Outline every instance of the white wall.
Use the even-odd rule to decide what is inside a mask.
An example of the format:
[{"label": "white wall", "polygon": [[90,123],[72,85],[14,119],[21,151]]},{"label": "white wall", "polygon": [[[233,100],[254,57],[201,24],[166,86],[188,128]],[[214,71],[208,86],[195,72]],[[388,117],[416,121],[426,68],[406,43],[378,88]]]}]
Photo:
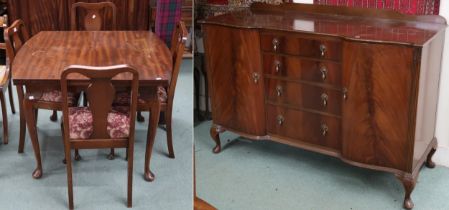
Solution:
[{"label": "white wall", "polygon": [[[440,80],[440,94],[438,108],[437,121],[436,136],[438,140],[439,147],[433,159],[437,164],[442,165],[449,167],[449,31],[446,31],[445,45],[444,48],[443,55],[442,70]],[[449,1],[440,1],[440,15],[444,16],[449,22]],[[313,3],[313,0],[294,0],[294,2],[301,3]]]}]

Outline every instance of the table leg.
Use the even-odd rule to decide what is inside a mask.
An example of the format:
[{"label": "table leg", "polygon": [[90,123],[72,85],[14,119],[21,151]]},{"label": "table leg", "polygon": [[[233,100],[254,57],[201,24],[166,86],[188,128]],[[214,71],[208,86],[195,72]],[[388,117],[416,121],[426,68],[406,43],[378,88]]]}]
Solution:
[{"label": "table leg", "polygon": [[26,126],[24,109],[23,108],[23,104],[24,94],[23,85],[16,85],[17,92],[18,96],[19,109],[20,113],[20,121],[19,138],[19,142],[18,153],[22,153],[24,152],[25,134]]},{"label": "table leg", "polygon": [[23,104],[25,109],[26,123],[27,123],[28,131],[32,144],[36,160],[37,166],[32,175],[34,179],[39,179],[42,175],[42,165],[41,161],[40,148],[38,140],[36,122],[36,113],[37,113],[31,101],[24,99]]},{"label": "table leg", "polygon": [[144,177],[145,181],[152,181],[155,179],[155,175],[151,172],[150,167],[150,163],[152,152],[152,150],[154,143],[156,135],[156,132],[158,125],[160,113],[160,103],[158,99],[155,99],[151,104],[149,125],[147,135],[147,142],[145,156]]}]

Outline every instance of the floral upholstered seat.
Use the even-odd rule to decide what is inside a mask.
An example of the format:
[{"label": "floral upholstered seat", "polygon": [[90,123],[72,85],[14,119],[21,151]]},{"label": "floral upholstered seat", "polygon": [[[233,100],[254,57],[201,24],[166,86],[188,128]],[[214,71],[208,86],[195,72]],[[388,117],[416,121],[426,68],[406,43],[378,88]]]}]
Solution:
[{"label": "floral upholstered seat", "polygon": [[[71,139],[89,139],[93,131],[93,120],[92,113],[88,107],[69,107],[69,129],[70,133],[69,135]],[[130,122],[129,111],[129,107],[114,107],[112,111],[109,112],[107,119],[107,131],[111,139],[112,138],[125,138],[129,136]]]},{"label": "floral upholstered seat", "polygon": [[[130,101],[130,93],[127,91],[120,91],[122,92],[117,92],[113,104],[116,105],[129,105]],[[155,91],[151,90],[146,90],[139,92],[138,99],[138,103],[145,103],[152,99],[153,98],[155,98]],[[167,92],[165,88],[161,86],[158,86],[156,91],[157,97],[158,98],[160,102],[167,102],[168,96],[167,97]]]}]

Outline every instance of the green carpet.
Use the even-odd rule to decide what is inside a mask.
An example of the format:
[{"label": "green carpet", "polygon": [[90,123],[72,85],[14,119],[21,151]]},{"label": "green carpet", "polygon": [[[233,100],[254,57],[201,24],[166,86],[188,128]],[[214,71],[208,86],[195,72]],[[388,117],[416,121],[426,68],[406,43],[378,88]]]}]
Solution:
[{"label": "green carpet", "polygon": [[[241,139],[229,132],[225,132],[221,136],[223,152],[214,155],[211,150],[215,145],[209,135],[210,121],[196,126],[194,130],[195,144],[197,195],[219,209],[245,210],[272,209],[289,210],[345,210],[377,210],[402,209],[404,191],[402,185],[392,174],[365,169],[349,165],[335,158],[268,141],[261,141],[257,142]],[[437,166],[433,169],[423,168],[412,196],[415,206],[414,210],[449,210],[449,168]]]},{"label": "green carpet", "polygon": [[[192,118],[193,108],[192,97],[193,93],[192,70],[192,60],[184,60],[177,85],[173,114],[173,139],[176,159],[167,158],[166,134],[164,130],[158,129],[153,152],[152,169],[156,176],[155,182],[150,183],[143,180],[143,172],[148,116],[145,112],[146,123],[136,123],[135,155],[134,160],[133,209],[171,209],[176,210],[191,209],[193,197],[192,192],[192,130],[193,122]],[[17,154],[18,142],[19,113],[13,115],[9,112],[10,138],[8,145],[0,145],[0,210],[17,210],[40,209],[44,210],[57,209],[68,209],[68,200],[66,174],[66,168],[62,161],[64,154],[60,128],[60,124],[49,121],[50,111],[40,111],[38,125],[40,143],[44,174],[40,180],[33,179],[31,175],[35,167],[35,158],[28,135],[26,141],[25,153]],[[115,150],[119,156],[114,160],[107,160],[108,149],[104,150],[80,150],[83,159],[79,162],[74,162],[74,197],[75,209],[92,209],[101,210],[126,209],[127,163],[124,159],[125,149]]]}]

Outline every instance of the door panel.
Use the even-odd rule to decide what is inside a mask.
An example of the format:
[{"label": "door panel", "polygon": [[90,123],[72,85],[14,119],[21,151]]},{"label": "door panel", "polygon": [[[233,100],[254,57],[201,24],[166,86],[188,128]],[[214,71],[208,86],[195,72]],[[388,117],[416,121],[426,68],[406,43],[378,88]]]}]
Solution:
[{"label": "door panel", "polygon": [[413,124],[411,115],[413,107],[413,88],[416,70],[413,64],[413,48],[408,47],[380,44],[372,44],[345,42],[343,46],[343,84],[348,90],[346,99],[343,103],[342,134],[342,155],[346,158],[358,162],[406,170],[410,167],[407,165],[412,145],[412,136],[409,136]]},{"label": "door panel", "polygon": [[212,108],[212,112],[214,123],[245,133],[258,136],[265,135],[265,119],[263,85],[263,78],[261,62],[259,34],[257,30],[232,28],[221,26],[204,25],[206,62]]}]

